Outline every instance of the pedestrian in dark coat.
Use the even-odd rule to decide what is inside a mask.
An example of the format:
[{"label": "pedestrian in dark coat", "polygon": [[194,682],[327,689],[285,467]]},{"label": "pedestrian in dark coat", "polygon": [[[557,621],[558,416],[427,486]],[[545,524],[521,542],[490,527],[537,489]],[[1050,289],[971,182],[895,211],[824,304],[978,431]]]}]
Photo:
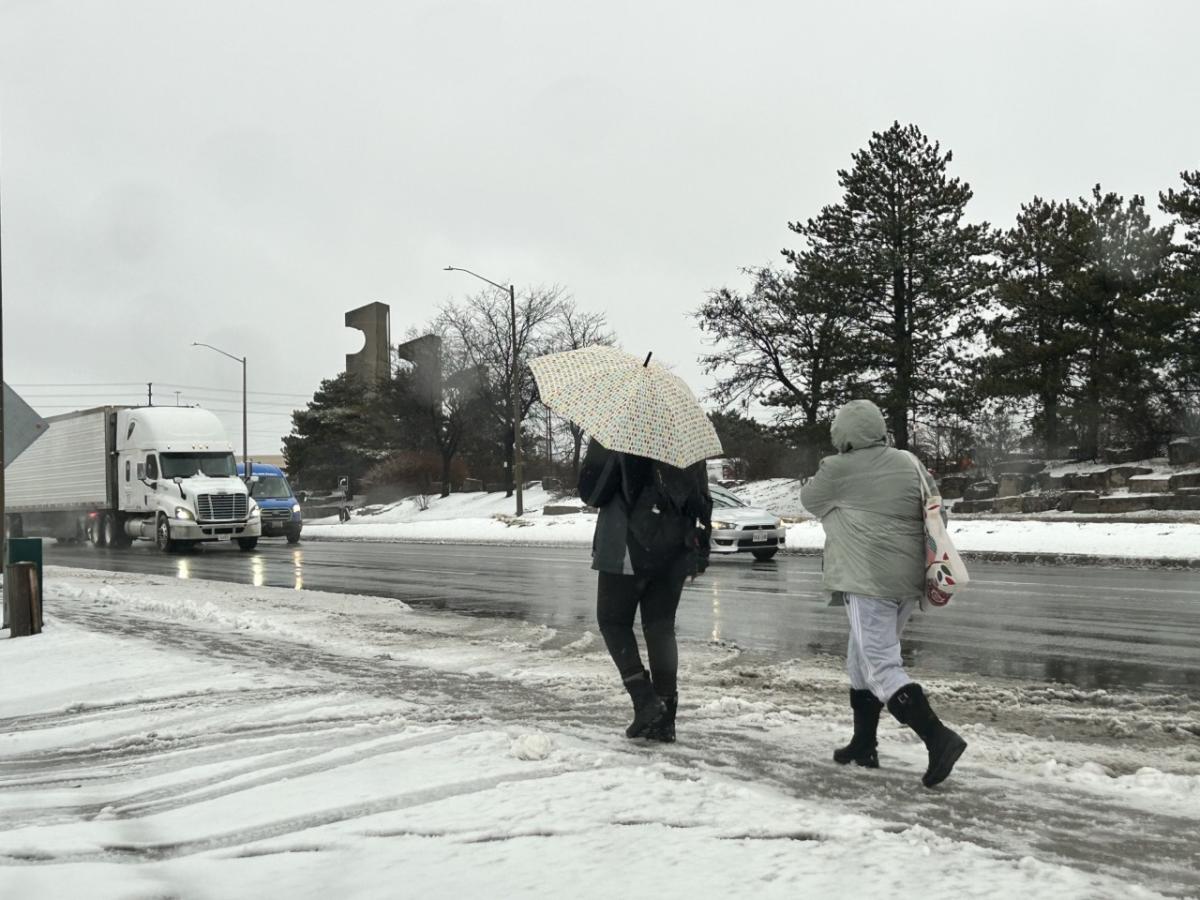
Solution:
[{"label": "pedestrian in dark coat", "polygon": [[[593,569],[598,571],[597,624],[634,705],[634,720],[626,730],[628,738],[641,737],[669,742],[675,740],[678,652],[675,631],[675,617],[685,580],[704,571],[708,562],[712,504],[704,462],[680,469],[639,456],[609,451],[593,439],[589,444],[579,475],[579,496],[599,511],[593,542]],[[650,670],[644,668],[632,624],[639,610]]]}]

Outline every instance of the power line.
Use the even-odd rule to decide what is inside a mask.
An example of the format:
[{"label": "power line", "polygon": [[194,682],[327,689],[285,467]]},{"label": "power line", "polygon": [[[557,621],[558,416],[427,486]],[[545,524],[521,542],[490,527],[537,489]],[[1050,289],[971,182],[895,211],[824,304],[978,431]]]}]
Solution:
[{"label": "power line", "polygon": [[[145,382],[133,383],[106,383],[91,382],[85,383],[11,384],[11,386],[22,390],[31,389],[48,389],[81,388],[87,389],[111,387],[137,388],[136,394],[140,395],[144,392]],[[241,396],[242,390],[210,386],[182,385],[157,381],[153,383],[169,389],[172,393],[177,390],[203,391],[213,393],[225,393]],[[246,391],[249,396],[266,396],[312,400],[312,394],[297,394],[281,392],[255,391]],[[87,394],[73,392],[70,396],[87,396],[108,397],[109,393]]]}]

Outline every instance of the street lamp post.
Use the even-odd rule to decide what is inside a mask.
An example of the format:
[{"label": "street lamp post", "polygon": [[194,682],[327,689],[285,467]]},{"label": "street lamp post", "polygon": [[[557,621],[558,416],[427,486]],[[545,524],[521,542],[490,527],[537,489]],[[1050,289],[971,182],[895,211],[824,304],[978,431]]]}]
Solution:
[{"label": "street lamp post", "polygon": [[246,357],[238,357],[209,344],[201,342],[193,342],[192,346],[204,347],[219,353],[241,364],[243,372],[242,409],[243,441],[243,455],[244,477],[249,478],[251,473],[248,455],[248,431],[247,396]]},{"label": "street lamp post", "polygon": [[510,375],[510,411],[513,427],[513,475],[516,498],[516,516],[523,516],[523,490],[522,486],[523,468],[523,457],[520,440],[520,423],[518,373],[516,312],[514,285],[510,284],[507,288],[470,270],[463,268],[448,266],[443,270],[463,272],[508,293],[510,301],[511,344],[512,348]]}]

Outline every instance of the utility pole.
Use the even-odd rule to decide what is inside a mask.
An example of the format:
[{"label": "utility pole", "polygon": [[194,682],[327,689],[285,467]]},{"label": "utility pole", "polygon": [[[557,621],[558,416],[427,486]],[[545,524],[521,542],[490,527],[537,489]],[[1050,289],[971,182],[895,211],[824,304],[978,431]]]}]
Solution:
[{"label": "utility pole", "polygon": [[148,406],[153,406],[153,399],[152,382],[148,382]]},{"label": "utility pole", "polygon": [[180,406],[180,399],[181,391],[176,390],[174,393],[175,393],[176,397],[176,407]]},{"label": "utility pole", "polygon": [[512,359],[510,388],[513,429],[514,478],[516,497],[516,517],[523,516],[523,457],[520,437],[519,386],[518,380],[519,362],[517,347],[517,333],[515,291],[514,285],[509,284],[512,351],[511,355]]}]

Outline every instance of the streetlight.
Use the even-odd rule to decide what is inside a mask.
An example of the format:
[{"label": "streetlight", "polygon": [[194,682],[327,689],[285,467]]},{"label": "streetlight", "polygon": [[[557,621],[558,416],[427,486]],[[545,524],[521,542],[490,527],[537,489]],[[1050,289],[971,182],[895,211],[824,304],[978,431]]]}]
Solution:
[{"label": "streetlight", "polygon": [[219,353],[241,364],[243,371],[242,411],[243,427],[243,453],[244,477],[248,479],[251,475],[248,454],[247,396],[246,357],[238,357],[209,344],[200,342],[192,342],[193,347],[204,347]]},{"label": "streetlight", "polygon": [[510,301],[510,314],[512,353],[510,376],[510,403],[513,428],[513,475],[516,497],[516,516],[523,516],[523,491],[522,487],[523,459],[519,435],[520,425],[517,372],[518,372],[515,290],[511,283],[507,288],[468,269],[448,266],[443,270],[464,272],[503,291],[507,290]]}]

